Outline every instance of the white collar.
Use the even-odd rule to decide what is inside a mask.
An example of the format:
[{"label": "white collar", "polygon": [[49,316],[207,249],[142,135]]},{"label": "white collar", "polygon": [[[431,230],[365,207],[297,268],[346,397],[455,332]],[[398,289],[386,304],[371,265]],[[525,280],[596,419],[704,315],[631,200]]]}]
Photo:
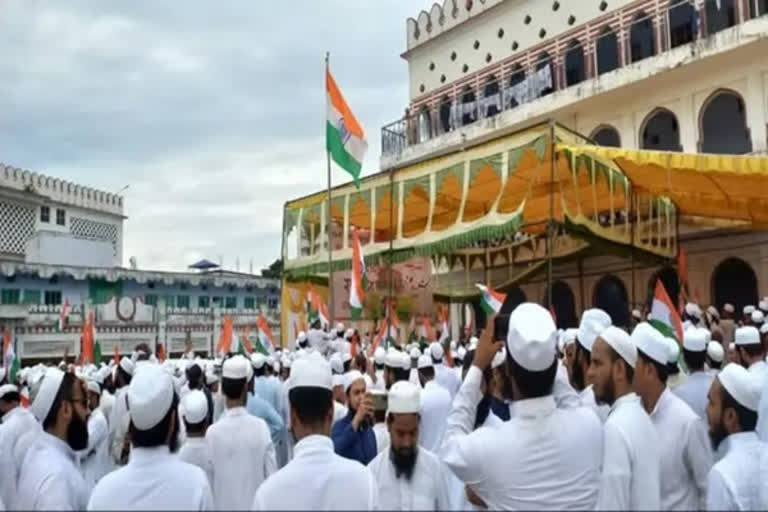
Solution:
[{"label": "white collar", "polygon": [[229,416],[241,416],[247,414],[247,412],[244,406],[239,406],[231,408],[226,408],[224,412],[224,415]]},{"label": "white collar", "polygon": [[640,398],[636,393],[630,392],[618,398],[614,402],[611,406],[609,411],[609,415],[613,413],[617,409],[625,404],[629,404],[633,402],[639,402]]},{"label": "white collar", "polygon": [[515,417],[521,417],[536,418],[546,416],[552,413],[556,408],[556,404],[553,395],[548,395],[543,397],[528,399],[513,401],[510,410],[511,415]]},{"label": "white collar", "polygon": [[671,396],[671,392],[668,386],[667,385],[659,396],[653,409],[649,416],[653,417],[662,406],[665,401]]},{"label": "white collar", "polygon": [[74,462],[75,458],[75,453],[69,445],[64,441],[57,437],[52,435],[45,431],[41,431],[41,441],[68,458]]},{"label": "white collar", "polygon": [[148,465],[146,464],[156,463],[159,459],[172,457],[170,451],[167,445],[160,446],[149,448],[133,446],[132,444],[129,457],[129,463],[131,464]]},{"label": "white collar", "polygon": [[757,434],[755,431],[748,431],[746,432],[740,432],[728,435],[725,439],[723,439],[717,449],[716,454],[718,460],[734,449],[744,445],[758,441]]},{"label": "white collar", "polygon": [[334,453],[334,447],[333,442],[330,437],[324,435],[314,434],[305,437],[298,441],[293,450],[294,454],[294,459],[301,457],[305,457],[320,453]]}]

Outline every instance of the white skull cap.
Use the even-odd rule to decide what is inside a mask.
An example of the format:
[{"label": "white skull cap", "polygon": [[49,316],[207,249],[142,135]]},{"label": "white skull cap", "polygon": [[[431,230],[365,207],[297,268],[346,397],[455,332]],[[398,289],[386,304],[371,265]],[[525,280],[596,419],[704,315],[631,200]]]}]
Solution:
[{"label": "white skull cap", "polygon": [[612,325],[611,317],[604,311],[597,308],[585,310],[582,316],[577,335],[577,340],[587,351],[591,352],[592,346],[598,335]]},{"label": "white skull cap", "polygon": [[522,303],[510,314],[508,333],[506,343],[508,353],[522,367],[530,371],[536,372],[545,370],[553,364],[556,356],[556,344],[557,330],[550,313],[538,304],[530,303]]},{"label": "white skull cap", "polygon": [[669,358],[670,348],[662,334],[647,322],[641,322],[636,326],[631,335],[631,339],[638,350],[658,363],[664,365],[668,364]]},{"label": "white skull cap", "polygon": [[146,365],[132,379],[127,394],[127,400],[131,421],[136,428],[143,431],[153,428],[166,416],[172,404],[175,391],[172,377],[158,365]]},{"label": "white skull cap", "polygon": [[709,358],[718,363],[722,363],[724,359],[724,351],[723,346],[719,343],[715,341],[710,341],[707,346],[707,354]]},{"label": "white skull cap", "polygon": [[597,337],[604,341],[625,361],[633,368],[635,368],[637,357],[637,349],[628,333],[618,327],[610,326]]},{"label": "white skull cap", "polygon": [[65,374],[57,368],[46,368],[35,397],[30,407],[31,411],[37,420],[42,423],[48,415],[58,393]]},{"label": "white skull cap", "polygon": [[746,369],[735,363],[728,363],[720,372],[717,376],[721,384],[732,397],[742,406],[753,411],[757,411],[761,393],[760,385],[756,378]]},{"label": "white skull cap", "polygon": [[287,382],[288,390],[301,387],[309,387],[326,389],[332,392],[333,384],[333,380],[330,365],[324,358],[317,353],[313,352],[294,361],[291,370],[291,375]]},{"label": "white skull cap", "polygon": [[407,381],[397,381],[390,389],[388,393],[388,413],[399,414],[406,414],[419,413],[420,409],[420,395],[421,391],[419,386]]},{"label": "white skull cap", "polygon": [[753,326],[746,326],[738,328],[735,332],[734,341],[737,346],[741,345],[760,344],[761,342],[760,338],[760,334],[757,328]]}]

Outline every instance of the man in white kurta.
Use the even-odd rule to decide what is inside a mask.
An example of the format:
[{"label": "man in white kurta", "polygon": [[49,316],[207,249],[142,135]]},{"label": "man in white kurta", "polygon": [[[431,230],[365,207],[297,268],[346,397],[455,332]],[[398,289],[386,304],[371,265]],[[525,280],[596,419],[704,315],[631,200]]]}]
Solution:
[{"label": "man in white kurta", "polygon": [[41,430],[40,425],[29,410],[23,408],[19,406],[20,394],[16,386],[11,384],[0,386],[0,407],[2,407],[0,421],[0,499],[10,507],[17,501],[17,479],[21,463],[27,452],[18,441],[25,436],[31,438]]},{"label": "man in white kurta", "polygon": [[88,503],[88,510],[212,510],[213,502],[207,478],[201,469],[178,459],[171,451],[168,439],[173,446],[178,440],[176,395],[172,377],[153,362],[137,371],[126,393],[131,413],[131,430],[132,444],[128,463],[121,468],[103,477],[95,487]]},{"label": "man in white kurta", "polygon": [[599,335],[592,348],[588,378],[593,384],[597,401],[610,404],[610,410],[604,426],[603,459],[598,510],[651,510],[660,508],[660,489],[658,435],[648,415],[643,408],[639,396],[632,391],[632,379],[638,356],[636,337],[658,335],[665,360],[668,353],[667,347],[660,334],[647,323],[639,323],[633,332],[632,339],[621,329],[611,326]]},{"label": "man in white kurta", "polygon": [[124,461],[122,455],[126,446],[125,437],[129,427],[130,419],[127,406],[126,394],[135,366],[131,359],[123,356],[115,370],[115,374],[116,382],[121,386],[116,390],[110,417],[108,418],[109,432],[109,451],[113,462],[118,465],[122,465]]},{"label": "man in white kurta", "polygon": [[213,462],[211,452],[205,437],[208,426],[208,402],[204,393],[199,390],[193,390],[186,395],[182,401],[182,416],[181,421],[185,424],[187,436],[179,452],[179,459],[202,469],[205,473],[210,485],[213,486]]},{"label": "man in white kurta", "polygon": [[[491,329],[486,329],[478,346],[473,362],[453,403],[440,453],[442,459],[460,480],[471,487],[472,491],[491,509],[593,509],[597,500],[601,454],[601,425],[593,411],[583,407],[564,409],[557,408],[552,392],[556,371],[556,329],[550,313],[537,304],[523,303],[511,314],[507,340],[507,370],[513,379],[517,379],[533,397],[521,394],[512,402],[511,419],[494,428],[481,428],[473,432],[477,407],[482,398],[481,385],[483,372],[489,365],[499,347],[493,343]],[[527,380],[523,371],[538,372],[546,385],[540,389]]]},{"label": "man in white kurta", "polygon": [[288,385],[291,414],[291,428],[297,441],[293,449],[293,458],[287,465],[269,477],[259,488],[253,498],[252,506],[253,510],[372,510],[379,509],[376,485],[369,470],[357,462],[335,455],[332,441],[329,436],[332,416],[332,382],[330,366],[320,355],[311,354],[294,361]]},{"label": "man in white kurta", "polygon": [[706,422],[707,395],[715,374],[707,370],[705,364],[708,346],[711,338],[710,332],[703,328],[693,328],[685,331],[683,343],[683,357],[689,372],[688,379],[672,391],[687,404],[688,404],[695,414]]},{"label": "man in white kurta", "polygon": [[450,409],[452,401],[450,393],[436,382],[432,359],[426,354],[419,357],[418,362],[419,377],[423,388],[421,392],[420,428],[419,439],[420,445],[430,452],[436,452],[440,447],[446,426],[446,422]]},{"label": "man in white kurta", "polygon": [[442,346],[439,342],[432,342],[429,347],[428,351],[433,361],[433,365],[435,373],[435,381],[450,393],[452,398],[457,394],[461,384],[461,380],[453,369],[443,364],[444,350]]},{"label": "man in white kurta", "polygon": [[445,465],[431,452],[419,446],[419,430],[420,392],[418,387],[408,382],[398,382],[389,390],[387,421],[391,442],[389,448],[378,454],[368,466],[378,487],[380,506],[383,510],[447,510],[451,506]]},{"label": "man in white kurta", "polygon": [[251,506],[254,494],[263,481],[277,469],[275,451],[268,428],[264,420],[248,414],[245,408],[247,392],[247,385],[252,375],[252,367],[250,362],[242,356],[234,356],[223,363],[221,385],[226,398],[226,410],[220,419],[208,429],[205,437],[213,458],[213,471],[214,477],[213,494],[217,510],[244,510]]},{"label": "man in white kurta", "polygon": [[99,384],[94,381],[88,381],[88,388],[89,402],[91,410],[88,422],[88,448],[79,453],[80,463],[84,478],[90,491],[100,479],[111,470],[112,465],[108,454],[108,426],[106,418],[99,405],[101,390]]}]

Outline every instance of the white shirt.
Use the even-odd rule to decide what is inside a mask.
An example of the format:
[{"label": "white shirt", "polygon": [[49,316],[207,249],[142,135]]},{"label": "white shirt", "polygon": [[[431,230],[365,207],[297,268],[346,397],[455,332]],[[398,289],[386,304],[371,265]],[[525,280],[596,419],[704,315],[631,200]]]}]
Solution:
[{"label": "white shirt", "polygon": [[711,469],[708,480],[707,510],[755,510],[764,509],[766,504],[760,500],[761,487],[765,485],[766,474],[761,471],[762,462],[766,457],[766,445],[759,440],[755,432],[751,431],[732,434],[722,441],[717,453],[724,455]]},{"label": "white shirt", "polygon": [[128,386],[124,386],[115,392],[115,398],[108,422],[109,426],[109,451],[114,463],[120,464],[120,460],[125,437],[129,429],[130,419],[127,406],[127,394]]},{"label": "white shirt", "polygon": [[294,447],[293,458],[287,465],[264,482],[259,488],[253,500],[253,510],[378,510],[377,487],[368,468],[355,461],[335,455],[332,441],[329,436],[312,435],[301,439]]},{"label": "white shirt", "polygon": [[703,420],[680,398],[667,387],[660,396],[650,416],[651,420],[657,431],[660,457],[660,475],[661,479],[660,494],[662,510],[704,510],[706,503],[706,489],[708,475],[713,463],[710,439],[708,435],[708,428]]},{"label": "white shirt", "polygon": [[63,510],[84,510],[88,500],[88,488],[76,464],[75,453],[66,442],[45,432],[41,431],[28,451],[21,467],[18,483],[18,495],[15,506],[8,505],[10,509],[38,510],[58,509]]},{"label": "white shirt", "polygon": [[210,487],[204,473],[200,468],[181,461],[170,453],[167,446],[144,448],[132,446],[128,463],[123,467],[103,477],[96,486],[88,503],[88,510],[212,510],[213,504]]},{"label": "white shirt", "polygon": [[603,424],[607,418],[610,408],[607,404],[597,404],[592,385],[589,385],[580,392],[579,393],[579,398],[582,406],[591,408],[596,414]]},{"label": "white shirt", "polygon": [[410,481],[403,474],[399,479],[396,475],[395,467],[390,458],[390,450],[382,451],[370,462],[368,466],[378,487],[379,504],[382,510],[396,510],[407,511],[416,510],[433,511],[450,509],[450,500],[447,473],[449,471],[435,455],[419,446],[414,469]]},{"label": "white shirt", "polygon": [[277,469],[274,448],[267,425],[262,419],[248,414],[244,407],[228,408],[219,420],[208,429],[205,437],[213,458],[213,469],[214,475],[213,494],[217,510],[245,510],[251,506],[254,494],[263,481]]},{"label": "white shirt", "polygon": [[603,465],[598,510],[660,510],[660,482],[659,437],[648,415],[642,407],[639,397],[634,393],[630,393],[617,399],[612,406],[604,427]]},{"label": "white shirt", "polygon": [[99,404],[99,408],[102,412],[106,421],[110,418],[115,398],[110,392],[104,389],[101,394]]},{"label": "white shirt", "polygon": [[564,409],[557,408],[553,395],[513,402],[510,420],[492,428],[482,427],[473,432],[477,405],[482,397],[480,389],[483,374],[476,366],[472,366],[453,403],[440,453],[443,460],[459,479],[470,486],[477,495],[492,509],[593,509],[597,501],[602,443],[600,422],[592,411],[583,407]]},{"label": "white shirt", "polygon": [[415,367],[410,370],[409,377],[409,382],[421,388],[421,383],[418,375],[418,371]]},{"label": "white shirt", "polygon": [[80,465],[88,489],[92,490],[96,483],[113,468],[109,457],[108,448],[108,428],[107,421],[104,414],[100,408],[96,408],[90,415],[88,421],[88,447],[86,450],[79,452]]},{"label": "white shirt", "polygon": [[210,485],[213,486],[213,461],[208,444],[204,437],[187,437],[178,454],[180,460],[198,467],[204,471]]},{"label": "white shirt", "polygon": [[335,400],[333,402],[334,408],[332,426],[336,424],[340,420],[344,418],[348,413],[348,408],[343,404]]},{"label": "white shirt", "polygon": [[386,388],[384,380],[384,371],[376,369],[374,373],[376,378],[376,382],[374,384],[372,389],[380,390],[382,391],[386,391]]},{"label": "white shirt", "polygon": [[715,375],[715,373],[706,371],[697,371],[690,374],[685,382],[672,391],[679,397],[704,421],[706,421],[707,396]]},{"label": "white shirt", "polygon": [[3,417],[0,426],[0,499],[10,508],[17,500],[17,479],[27,450],[37,433],[42,431],[40,425],[29,410],[17,406],[6,413]]},{"label": "white shirt", "polygon": [[386,422],[377,423],[372,427],[376,438],[377,449],[377,453],[381,453],[385,449],[389,447],[390,443],[390,437],[387,426]]},{"label": "white shirt", "polygon": [[452,398],[456,396],[461,385],[461,380],[454,371],[453,369],[448,367],[441,363],[434,365],[435,376],[434,380],[440,385],[450,392]]},{"label": "white shirt", "polygon": [[439,449],[446,426],[446,421],[451,408],[452,398],[448,391],[433,380],[427,382],[420,395],[420,421],[419,444],[426,449],[433,452]]}]

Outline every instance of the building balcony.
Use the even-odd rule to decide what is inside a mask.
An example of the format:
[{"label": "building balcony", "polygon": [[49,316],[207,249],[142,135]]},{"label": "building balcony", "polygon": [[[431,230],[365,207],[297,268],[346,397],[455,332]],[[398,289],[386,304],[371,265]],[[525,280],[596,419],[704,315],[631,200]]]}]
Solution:
[{"label": "building balcony", "polygon": [[478,144],[562,113],[580,101],[652,77],[669,69],[740,47],[768,36],[768,0],[674,0],[670,3],[653,0],[640,0],[543,43],[423,96],[414,99],[402,118],[381,128],[381,169],[385,170]]}]

